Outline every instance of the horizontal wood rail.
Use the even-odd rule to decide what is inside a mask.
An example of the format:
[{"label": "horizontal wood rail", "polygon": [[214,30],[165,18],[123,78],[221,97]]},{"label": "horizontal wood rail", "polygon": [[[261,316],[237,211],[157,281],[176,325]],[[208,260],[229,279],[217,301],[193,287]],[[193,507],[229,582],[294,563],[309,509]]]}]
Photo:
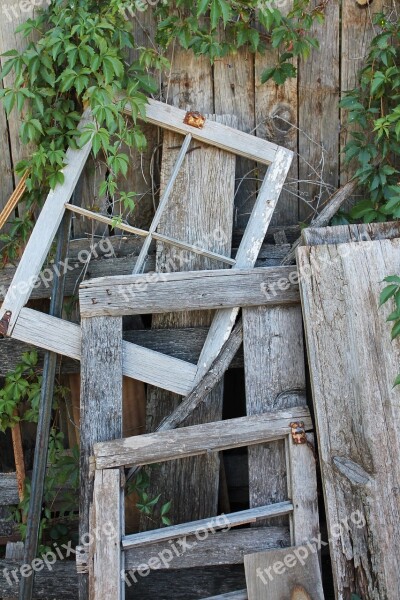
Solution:
[{"label": "horizontal wood rail", "polygon": [[197,533],[208,531],[213,532],[219,530],[226,530],[231,527],[254,523],[261,519],[282,516],[289,514],[293,511],[293,504],[288,501],[278,503],[237,512],[187,523],[126,536],[122,538],[122,546],[124,550],[157,542],[166,541],[196,534]]},{"label": "horizontal wood rail", "polygon": [[128,232],[145,238],[149,238],[166,243],[203,256],[209,258],[231,265],[231,266],[237,264],[234,259],[200,248],[195,245],[186,243],[171,237],[155,232],[151,232],[134,227],[127,224],[117,222],[114,220],[103,215],[67,203],[65,206],[66,209],[72,212],[109,225],[116,229]]},{"label": "horizontal wood rail", "polygon": [[107,277],[83,282],[80,287],[80,308],[82,317],[131,315],[136,314],[172,312],[266,305],[293,304],[300,302],[296,267],[269,267],[267,268],[181,272],[154,274],[146,276],[139,275],[118,277]]},{"label": "horizontal wood rail", "polygon": [[106,469],[132,465],[145,465],[198,455],[209,452],[221,451],[229,448],[252,445],[257,443],[274,441],[290,434],[290,422],[295,421],[304,421],[306,431],[312,429],[312,423],[308,407],[298,407],[292,409],[248,417],[244,417],[164,431],[107,442],[96,443],[94,447],[94,454],[96,469]]}]

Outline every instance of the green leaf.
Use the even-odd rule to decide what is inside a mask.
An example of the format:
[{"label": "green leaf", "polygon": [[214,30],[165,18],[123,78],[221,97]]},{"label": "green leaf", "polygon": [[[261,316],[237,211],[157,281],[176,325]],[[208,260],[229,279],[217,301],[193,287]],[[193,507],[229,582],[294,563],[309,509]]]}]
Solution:
[{"label": "green leaf", "polygon": [[393,387],[395,387],[399,385],[400,383],[400,373],[396,378],[394,382]]},{"label": "green leaf", "polygon": [[391,336],[392,340],[399,336],[400,334],[400,321],[398,321],[393,327],[391,332]]},{"label": "green leaf", "polygon": [[209,5],[209,0],[200,0],[198,4],[197,13],[197,17],[199,17],[207,12]]},{"label": "green leaf", "polygon": [[398,289],[398,285],[389,285],[382,290],[380,294],[380,301],[379,306],[381,306],[387,302],[394,295]]}]

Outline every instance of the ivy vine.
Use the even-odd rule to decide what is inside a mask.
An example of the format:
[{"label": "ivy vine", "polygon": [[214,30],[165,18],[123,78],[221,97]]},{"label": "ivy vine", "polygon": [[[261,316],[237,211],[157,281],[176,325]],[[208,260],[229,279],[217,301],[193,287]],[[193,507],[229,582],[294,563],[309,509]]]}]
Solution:
[{"label": "ivy vine", "polygon": [[[263,81],[273,79],[278,85],[296,74],[295,59],[306,56],[319,43],[309,34],[313,23],[323,19],[323,5],[310,9],[308,0],[295,0],[293,10],[286,16],[272,4],[258,0],[228,2],[224,0],[160,2],[155,11],[157,23],[156,46],[139,47],[134,40],[131,15],[146,8],[146,4],[121,0],[78,0],[71,2],[52,0],[50,6],[36,18],[28,20],[16,30],[30,40],[32,35],[36,41],[29,41],[24,51],[10,50],[3,55],[4,63],[0,80],[12,73],[15,81],[12,86],[0,89],[0,93],[7,115],[16,109],[22,117],[20,136],[23,144],[33,143],[35,149],[30,157],[15,166],[18,176],[28,172],[24,214],[12,222],[10,232],[0,236],[4,246],[2,253],[3,262],[16,260],[32,229],[35,211],[42,203],[49,189],[63,182],[63,168],[67,147],[77,148],[93,138],[93,154],[106,165],[107,177],[98,190],[98,195],[107,197],[110,204],[120,203],[127,215],[135,208],[136,191],[118,191],[118,178],[127,174],[130,149],[144,150],[146,139],[138,123],[139,117],[144,117],[147,96],[159,93],[158,83],[153,75],[169,69],[170,64],[166,55],[167,48],[176,41],[185,49],[191,49],[197,55],[206,55],[212,61],[245,46],[251,51],[263,53],[268,46],[280,49],[277,64],[264,71]],[[96,124],[79,131],[78,126],[84,107],[90,107]],[[132,119],[125,115],[123,109],[128,101],[132,108]],[[134,49],[138,60],[128,58]]]}]

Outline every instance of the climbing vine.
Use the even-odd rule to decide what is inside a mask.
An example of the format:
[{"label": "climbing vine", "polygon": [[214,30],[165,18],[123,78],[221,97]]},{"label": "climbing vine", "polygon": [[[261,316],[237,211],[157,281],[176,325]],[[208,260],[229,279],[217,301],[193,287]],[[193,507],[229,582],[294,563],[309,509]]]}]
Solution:
[{"label": "climbing vine", "polygon": [[[25,51],[10,50],[3,55],[2,80],[12,72],[15,83],[0,90],[0,96],[8,116],[15,109],[22,117],[20,136],[23,144],[32,144],[33,149],[30,157],[16,165],[17,175],[27,174],[24,214],[13,221],[9,233],[0,236],[3,245],[3,261],[16,260],[32,229],[35,211],[41,205],[49,189],[62,182],[66,148],[81,146],[93,138],[93,155],[107,166],[107,177],[98,190],[98,196],[106,196],[111,206],[118,202],[128,214],[135,209],[135,189],[128,192],[118,190],[118,178],[127,174],[130,149],[144,150],[146,139],[138,123],[139,116],[144,116],[147,95],[159,93],[158,84],[152,74],[168,70],[171,66],[164,52],[175,42],[199,55],[207,55],[211,61],[245,46],[251,51],[263,53],[268,46],[279,49],[277,63],[263,72],[263,82],[272,79],[279,84],[296,74],[295,59],[307,56],[317,42],[309,33],[314,21],[322,21],[324,5],[311,9],[308,0],[295,0],[293,9],[286,15],[270,2],[212,0],[160,2],[154,12],[157,23],[156,45],[148,47],[137,46],[133,34],[132,18],[139,10],[143,11],[148,4],[123,0],[78,0],[74,2],[52,0],[50,6],[35,19],[29,19],[16,30],[29,40]],[[79,130],[78,125],[85,107],[90,107],[96,122]],[[132,106],[132,119],[126,116],[123,109],[127,102]],[[136,58],[131,59],[134,50]]]},{"label": "climbing vine", "polygon": [[350,140],[344,149],[347,162],[354,161],[355,167],[355,175],[359,180],[366,198],[356,204],[349,214],[351,219],[361,219],[367,223],[375,221],[382,222],[394,218],[400,218],[400,193],[398,159],[400,152],[400,22],[399,17],[389,17],[382,13],[375,16],[373,25],[380,30],[372,41],[365,65],[359,76],[358,86],[344,97],[341,103],[342,108],[348,111],[348,122],[354,127],[350,134]]}]

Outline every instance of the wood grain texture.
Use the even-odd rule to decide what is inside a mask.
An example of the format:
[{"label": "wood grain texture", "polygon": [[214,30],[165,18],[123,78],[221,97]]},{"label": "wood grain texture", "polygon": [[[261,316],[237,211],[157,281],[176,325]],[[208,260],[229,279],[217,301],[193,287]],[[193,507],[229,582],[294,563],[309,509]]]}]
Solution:
[{"label": "wood grain texture", "polygon": [[239,526],[255,522],[266,517],[278,516],[288,514],[293,510],[293,505],[287,501],[276,504],[217,516],[182,524],[126,536],[122,540],[122,545],[125,550],[154,543],[176,539],[186,536],[194,535],[198,538],[206,532],[224,531],[233,527]]},{"label": "wood grain texture", "polygon": [[283,438],[290,433],[290,421],[304,421],[307,430],[311,429],[312,424],[308,408],[304,407],[295,407],[290,409],[252,416],[184,427],[174,430],[164,431],[94,444],[94,453],[96,469],[114,468],[133,464],[138,465],[150,464],[214,452],[230,448],[251,445]]},{"label": "wood grain texture", "polygon": [[[392,309],[390,305],[379,308],[379,295],[384,285],[383,277],[398,271],[399,239],[298,248],[298,254],[302,299],[325,499],[329,531],[333,534],[331,553],[337,598],[346,598],[352,592],[367,600],[378,598],[397,599],[400,586],[400,557],[398,549],[400,503],[397,491],[400,481],[399,448],[400,442],[397,424],[399,420],[400,393],[398,388],[393,388],[393,382],[398,373],[400,354],[399,342],[390,340],[390,324],[384,321]],[[349,527],[340,527],[346,518]]]},{"label": "wood grain texture", "polygon": [[[127,376],[153,385],[157,385],[184,396],[193,389],[196,366],[128,342],[123,342],[124,357],[123,362],[123,373]],[[77,360],[81,360],[81,330],[79,326],[73,323],[50,316],[28,308],[23,308],[21,312],[13,333],[13,338],[31,345],[51,351]],[[184,378],[187,382],[182,385]],[[153,368],[157,363],[157,369]]]},{"label": "wood grain texture", "polygon": [[102,316],[119,316],[137,314],[150,314],[187,311],[250,306],[257,306],[265,304],[288,304],[299,303],[298,283],[291,283],[292,279],[297,279],[295,270],[291,267],[271,267],[265,269],[198,271],[171,273],[164,273],[160,276],[154,275],[148,277],[139,275],[127,277],[109,277],[83,282],[80,286],[79,294],[81,315],[85,317]]},{"label": "wood grain texture", "polygon": [[324,595],[318,557],[318,553],[312,553],[308,546],[297,546],[286,549],[274,550],[251,554],[245,557],[245,568],[248,596],[248,600],[282,599],[289,600],[324,600]]},{"label": "wood grain texture", "polygon": [[313,217],[322,208],[322,204],[338,186],[339,178],[339,130],[338,123],[340,88],[339,70],[340,54],[340,29],[339,0],[334,0],[327,4],[324,10],[325,20],[323,25],[316,24],[311,31],[311,35],[319,40],[320,48],[312,50],[310,57],[305,61],[300,61],[299,68],[299,193],[307,202],[300,201],[299,210],[299,218],[304,221]]},{"label": "wood grain texture", "polygon": [[[94,443],[122,437],[122,417],[123,407],[122,398],[123,358],[122,335],[122,318],[114,317],[99,317],[91,319],[82,319],[81,401],[80,406],[80,463],[79,532],[81,540],[90,530],[90,507],[93,501],[94,472],[89,466]],[[88,600],[88,578],[84,575],[80,575],[79,582],[79,600]]]},{"label": "wood grain texture", "polygon": [[[201,540],[193,536],[186,538],[187,547],[180,548],[179,543],[175,543],[178,553],[171,562],[166,564],[160,563],[160,569],[182,569],[221,565],[243,564],[245,554],[290,545],[290,537],[288,529],[281,527],[270,527],[267,533],[261,528],[254,528],[248,529],[232,530],[210,535],[207,539]],[[125,552],[125,568],[137,570],[140,566],[146,565],[153,556],[157,557],[166,547],[164,542],[142,547],[136,547]]]},{"label": "wood grain texture", "polygon": [[[230,256],[233,221],[234,182],[236,158],[221,150],[195,142],[190,146],[198,149],[188,154],[176,182],[174,190],[160,223],[159,231],[163,233],[190,243],[195,243],[204,240],[203,245],[210,250]],[[172,522],[182,522],[217,514],[219,476],[219,456],[215,454],[188,459],[182,462],[165,464],[151,475],[151,493],[157,494],[162,485],[167,497],[174,497],[171,515]],[[174,271],[188,271],[213,269],[218,265],[213,261],[157,243],[156,271],[163,273]],[[148,394],[147,417],[147,431],[154,431],[162,421],[178,407],[181,399],[156,389],[150,389]],[[153,317],[152,328],[171,328],[193,326],[208,326],[211,321],[211,311],[170,313]],[[211,393],[188,421],[187,425],[216,421],[222,418],[223,390],[220,384]],[[182,137],[166,132],[164,139],[161,178],[161,194],[167,184],[182,142]],[[202,74],[199,70],[203,61],[197,63],[188,77],[191,82],[206,93],[211,82],[206,79],[207,70]],[[176,82],[171,83],[171,94],[177,94],[177,98],[187,98],[184,91],[192,87],[186,88],[183,71]],[[216,118],[225,123],[232,123],[230,115],[210,118]],[[149,520],[142,521],[143,528],[155,527]],[[202,191],[200,198],[196,182],[202,182]],[[188,503],[186,497],[196,497],[197,503]],[[200,109],[200,104],[195,107],[189,103],[190,108]],[[196,77],[201,77],[201,84],[196,83]],[[184,488],[185,494],[177,493]],[[200,103],[201,95],[196,101]]]},{"label": "wood grain texture", "polygon": [[16,473],[0,473],[0,506],[9,506],[19,504],[19,499]]},{"label": "wood grain texture", "polygon": [[389,222],[385,223],[355,224],[340,226],[316,228],[312,227],[304,229],[302,233],[302,245],[309,246],[328,244],[335,244],[364,241],[364,242],[388,239],[395,239],[400,237],[400,224],[397,222]]},{"label": "wood grain texture", "polygon": [[[279,148],[274,162],[268,170],[261,187],[253,210],[236,256],[236,263],[234,269],[252,268],[256,261],[275,209],[293,157],[292,152],[283,148]],[[218,310],[214,318],[208,336],[200,357],[197,376],[198,381],[218,355],[223,345],[230,335],[238,313],[238,308]]]},{"label": "wood grain texture", "polygon": [[[256,125],[254,105],[255,101],[254,78],[254,55],[245,48],[240,48],[235,54],[220,58],[214,65],[214,94],[215,110],[217,114],[228,113],[234,115],[237,119],[237,128],[242,131],[253,134]],[[256,198],[257,190],[256,174],[254,170],[256,166],[255,161],[239,157],[236,163],[235,222],[235,226],[245,227]]]},{"label": "wood grain texture", "polygon": [[[289,410],[294,406],[302,405],[306,406],[305,387],[306,389],[301,307],[260,307],[243,310],[245,367],[246,395],[247,415],[255,415],[284,409]],[[249,482],[250,506],[258,506],[265,503],[281,501],[287,497],[287,466],[285,456],[285,443],[281,441],[249,449]]]},{"label": "wood grain texture", "polygon": [[89,600],[121,600],[125,598],[121,573],[124,567],[124,560],[121,549],[120,541],[123,530],[123,520],[121,474],[119,469],[104,471],[98,471],[95,475],[93,493],[93,502],[90,508],[90,516],[91,532],[99,531],[101,535],[95,536],[95,542],[89,547]]}]

